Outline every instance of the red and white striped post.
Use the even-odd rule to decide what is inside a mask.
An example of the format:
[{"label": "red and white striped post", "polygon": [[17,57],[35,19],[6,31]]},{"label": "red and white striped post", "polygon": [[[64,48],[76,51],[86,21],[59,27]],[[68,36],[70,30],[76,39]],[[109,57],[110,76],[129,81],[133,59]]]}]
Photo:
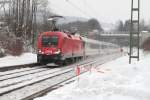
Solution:
[{"label": "red and white striped post", "polygon": [[79,77],[81,70],[79,66],[77,64],[76,70],[76,74],[78,81],[79,84]]}]

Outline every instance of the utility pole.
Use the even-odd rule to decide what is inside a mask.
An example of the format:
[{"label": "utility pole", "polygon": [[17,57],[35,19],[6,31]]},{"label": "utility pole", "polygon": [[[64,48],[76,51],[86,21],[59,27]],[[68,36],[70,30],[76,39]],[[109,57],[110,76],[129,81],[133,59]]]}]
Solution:
[{"label": "utility pole", "polygon": [[[139,48],[140,48],[139,44],[140,36],[139,38],[140,31],[139,27],[140,19],[140,0],[132,0],[131,5],[131,19],[130,34],[130,45],[129,60],[129,64],[131,64],[131,59],[134,58],[136,58],[139,62]],[[136,54],[133,54],[133,50],[135,46],[136,50],[136,53],[135,51]]]}]

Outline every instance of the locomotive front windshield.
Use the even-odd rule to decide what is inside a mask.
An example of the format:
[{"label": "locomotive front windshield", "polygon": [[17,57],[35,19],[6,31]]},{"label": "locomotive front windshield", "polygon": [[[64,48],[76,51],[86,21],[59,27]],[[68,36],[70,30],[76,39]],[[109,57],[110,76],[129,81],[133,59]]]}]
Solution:
[{"label": "locomotive front windshield", "polygon": [[42,43],[43,47],[57,46],[58,44],[58,37],[56,36],[43,36],[42,39]]}]

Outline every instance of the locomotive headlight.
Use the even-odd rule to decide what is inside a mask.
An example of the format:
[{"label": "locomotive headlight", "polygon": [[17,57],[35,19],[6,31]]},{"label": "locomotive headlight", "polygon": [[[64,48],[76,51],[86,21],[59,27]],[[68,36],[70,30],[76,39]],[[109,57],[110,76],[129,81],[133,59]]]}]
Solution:
[{"label": "locomotive headlight", "polygon": [[42,51],[40,50],[37,52],[42,53]]},{"label": "locomotive headlight", "polygon": [[40,50],[38,50],[38,53],[43,54],[45,53]]},{"label": "locomotive headlight", "polygon": [[58,50],[54,52],[54,54],[58,54],[62,51],[59,49]]}]

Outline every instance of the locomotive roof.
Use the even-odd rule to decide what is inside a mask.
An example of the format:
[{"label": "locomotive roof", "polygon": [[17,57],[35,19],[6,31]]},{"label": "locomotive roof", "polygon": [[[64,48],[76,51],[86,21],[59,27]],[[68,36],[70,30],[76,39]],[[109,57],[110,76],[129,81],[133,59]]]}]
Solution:
[{"label": "locomotive roof", "polygon": [[79,36],[72,35],[69,33],[62,32],[58,31],[50,31],[46,32],[43,32],[39,35],[56,35],[64,37],[66,37],[77,40],[81,40],[83,39]]}]

